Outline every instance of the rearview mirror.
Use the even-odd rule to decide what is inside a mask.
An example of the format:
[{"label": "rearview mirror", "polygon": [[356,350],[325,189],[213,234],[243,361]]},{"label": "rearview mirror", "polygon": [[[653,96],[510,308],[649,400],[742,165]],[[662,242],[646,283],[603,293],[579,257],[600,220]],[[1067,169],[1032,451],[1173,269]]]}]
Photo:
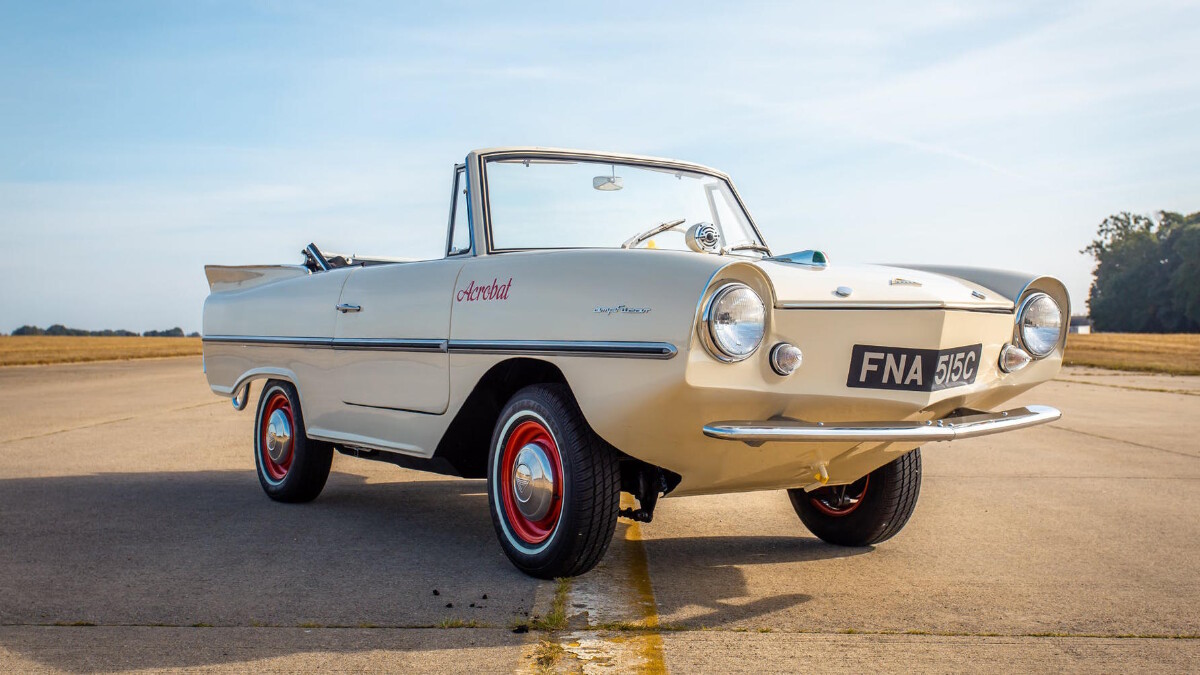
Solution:
[{"label": "rearview mirror", "polygon": [[623,178],[615,175],[609,176],[597,176],[593,178],[593,188],[597,190],[606,191],[614,191],[623,189]]}]

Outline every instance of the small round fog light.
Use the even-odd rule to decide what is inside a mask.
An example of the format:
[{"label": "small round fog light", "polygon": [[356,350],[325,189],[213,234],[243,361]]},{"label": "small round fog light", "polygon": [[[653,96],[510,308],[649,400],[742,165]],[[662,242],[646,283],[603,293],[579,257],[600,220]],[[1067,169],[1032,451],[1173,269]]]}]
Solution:
[{"label": "small round fog light", "polygon": [[785,342],[776,344],[771,350],[770,355],[770,363],[774,371],[778,374],[784,376],[790,375],[797,368],[801,365],[803,357],[801,350],[794,345]]}]

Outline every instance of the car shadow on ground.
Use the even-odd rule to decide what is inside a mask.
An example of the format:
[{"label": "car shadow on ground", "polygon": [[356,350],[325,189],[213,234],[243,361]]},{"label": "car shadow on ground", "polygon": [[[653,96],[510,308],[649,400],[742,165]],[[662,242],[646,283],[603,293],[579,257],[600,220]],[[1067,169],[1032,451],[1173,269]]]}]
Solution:
[{"label": "car shadow on ground", "polygon": [[[438,478],[369,484],[362,476],[334,472],[323,494],[310,504],[279,504],[265,497],[252,470],[165,473],[111,473],[80,476],[0,480],[0,626],[119,626],[145,631],[155,627],[253,627],[299,629],[327,627],[408,628],[471,624],[498,629],[472,632],[460,642],[464,648],[509,645],[520,639],[506,628],[529,617],[540,582],[519,573],[502,554],[492,526],[483,481]],[[803,603],[809,596],[788,593],[738,605],[737,599],[749,595],[739,565],[792,563],[866,552],[829,547],[801,537],[726,536],[650,540],[644,543],[654,565],[656,586],[686,580],[687,592],[661,595],[660,608],[665,615],[691,605],[705,609],[686,623],[710,626],[734,623]],[[347,638],[343,641],[327,639],[307,648],[304,641],[264,639],[241,644],[234,655],[211,649],[121,649],[113,669],[182,668],[291,655],[303,650],[344,651],[378,648],[378,640]],[[56,636],[8,638],[0,627],[0,646],[52,667],[75,671],[97,667],[87,649],[62,648]],[[100,627],[95,635],[116,635]]]},{"label": "car shadow on ground", "polygon": [[[60,625],[137,626],[413,627],[475,622],[503,629],[528,616],[539,582],[516,571],[502,554],[494,535],[482,482],[444,479],[368,484],[359,476],[335,472],[321,497],[308,505],[279,504],[264,496],[252,471],[208,471],[183,473],[113,473],[81,476],[0,480],[0,626]],[[213,652],[129,650],[121,668],[188,667],[214,662]],[[93,669],[87,656],[59,647],[25,655],[66,670]],[[250,650],[249,659],[286,655],[290,647],[265,641]],[[510,645],[515,637],[507,630],[473,631],[471,642],[486,647],[488,633]],[[22,649],[1,637],[0,648]]]},{"label": "car shadow on ground", "polygon": [[854,556],[871,552],[873,547],[852,548],[836,547],[798,533],[797,536],[738,536],[666,538],[647,540],[644,544],[653,575],[658,611],[668,622],[689,627],[717,627],[743,624],[761,616],[785,610],[810,600],[813,596],[801,593],[768,595],[746,603],[742,599],[762,594],[761,589],[751,592],[741,567],[749,565],[801,565],[795,569],[797,574],[805,573],[804,563]]}]

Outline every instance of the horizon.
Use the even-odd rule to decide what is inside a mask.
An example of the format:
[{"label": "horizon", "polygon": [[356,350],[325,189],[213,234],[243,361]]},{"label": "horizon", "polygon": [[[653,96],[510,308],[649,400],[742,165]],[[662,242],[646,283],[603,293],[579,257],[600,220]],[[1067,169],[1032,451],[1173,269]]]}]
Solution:
[{"label": "horizon", "polygon": [[396,256],[439,256],[444,241],[452,165],[473,148],[525,143],[675,157],[729,172],[773,251],[823,249],[833,262],[933,263],[1016,269],[1060,277],[1071,291],[1071,315],[1085,314],[1093,261],[1082,252],[1103,219],[1115,213],[1199,212],[1200,92],[1200,3],[940,4],[852,7],[608,3],[602,16],[589,9],[397,7],[389,4],[217,3],[169,5],[149,2],[29,4],[0,1],[0,230],[11,247],[0,271],[0,330],[55,324],[89,330],[201,330],[205,264],[293,263],[309,240],[334,251]]}]

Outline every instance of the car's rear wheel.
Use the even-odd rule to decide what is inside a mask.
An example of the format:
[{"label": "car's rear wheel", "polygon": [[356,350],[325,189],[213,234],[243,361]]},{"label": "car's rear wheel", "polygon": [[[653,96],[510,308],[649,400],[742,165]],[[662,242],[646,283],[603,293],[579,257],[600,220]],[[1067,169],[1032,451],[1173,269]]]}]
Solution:
[{"label": "car's rear wheel", "polygon": [[294,385],[284,381],[268,380],[263,389],[256,413],[254,448],[258,476],[263,489],[270,498],[284,502],[306,502],[315,499],[321,492],[327,480],[331,467],[333,448],[331,444],[309,439],[305,434],[300,400]]},{"label": "car's rear wheel", "polygon": [[826,487],[807,492],[801,489],[788,489],[788,495],[795,510],[806,527],[816,536],[829,543],[845,546],[866,546],[884,541],[894,536],[905,526],[913,512],[919,495],[921,479],[921,456],[918,448],[848,485]]},{"label": "car's rear wheel", "polygon": [[613,536],[619,510],[620,476],[616,452],[591,430],[566,386],[550,384],[525,387],[512,397],[497,420],[490,447],[488,469],[488,496],[494,526],[503,550],[515,566],[531,576],[548,579],[582,574],[593,568],[603,556]]}]

